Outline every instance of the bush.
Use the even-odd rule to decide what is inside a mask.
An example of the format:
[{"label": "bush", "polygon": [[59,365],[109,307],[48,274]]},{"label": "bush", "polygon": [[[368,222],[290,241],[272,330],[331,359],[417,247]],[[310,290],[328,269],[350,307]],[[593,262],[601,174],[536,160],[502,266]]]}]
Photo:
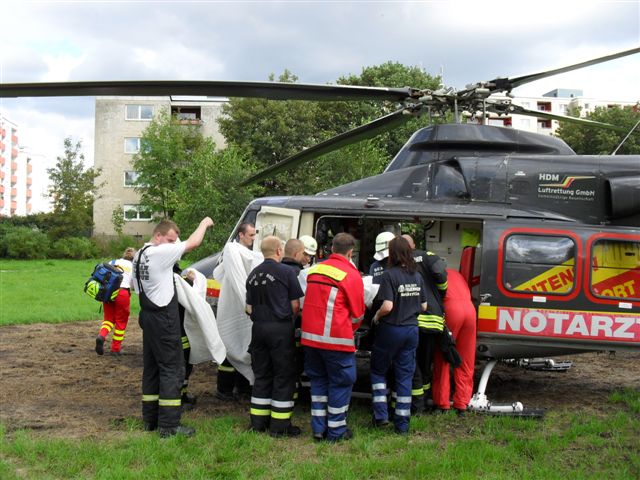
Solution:
[{"label": "bush", "polygon": [[120,235],[116,238],[111,238],[106,244],[102,246],[102,254],[107,257],[114,258],[121,258],[122,255],[126,248],[131,247],[138,249],[141,247],[143,242],[134,238],[135,237],[124,235]]},{"label": "bush", "polygon": [[50,241],[48,236],[40,231],[25,227],[13,227],[5,230],[6,234],[3,241],[6,252],[6,257],[16,259],[42,259],[47,258],[50,248]]},{"label": "bush", "polygon": [[87,238],[71,237],[55,241],[51,249],[50,256],[52,258],[85,259],[94,258],[98,257],[98,249],[94,242]]}]

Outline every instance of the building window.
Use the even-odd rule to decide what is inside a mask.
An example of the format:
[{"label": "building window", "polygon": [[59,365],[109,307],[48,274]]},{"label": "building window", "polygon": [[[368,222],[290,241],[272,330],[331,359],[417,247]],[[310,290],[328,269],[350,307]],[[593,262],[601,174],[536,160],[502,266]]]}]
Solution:
[{"label": "building window", "polygon": [[521,119],[519,120],[520,128],[524,129],[528,129],[531,128],[531,120],[528,118],[524,118],[526,119]]},{"label": "building window", "polygon": [[597,297],[612,298],[626,300],[640,300],[640,241],[629,241],[605,239],[594,242],[591,252],[590,287],[593,294]]},{"label": "building window", "polygon": [[123,209],[124,211],[124,216],[127,221],[148,221],[152,219],[152,214],[141,205],[124,205]]},{"label": "building window", "polygon": [[139,176],[138,172],[132,171],[125,171],[124,174],[124,186],[127,187],[134,187],[139,186],[138,181]]},{"label": "building window", "polygon": [[125,116],[126,120],[143,120],[141,121],[151,120],[153,117],[153,105],[125,105]]},{"label": "building window", "polygon": [[124,141],[124,152],[128,154],[135,154],[139,153],[140,149],[140,138],[136,137],[126,137]]},{"label": "building window", "polygon": [[560,236],[526,235],[509,235],[504,246],[503,284],[506,289],[516,292],[538,292],[561,295],[570,293],[574,289],[576,247],[574,242],[571,238]]}]

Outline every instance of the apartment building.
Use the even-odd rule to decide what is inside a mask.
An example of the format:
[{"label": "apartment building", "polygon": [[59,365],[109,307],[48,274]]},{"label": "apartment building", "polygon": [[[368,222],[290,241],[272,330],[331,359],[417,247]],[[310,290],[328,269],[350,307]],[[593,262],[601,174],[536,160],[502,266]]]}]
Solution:
[{"label": "apartment building", "polygon": [[138,194],[135,189],[137,175],[131,166],[133,157],[140,149],[140,138],[152,119],[162,111],[169,111],[185,123],[201,125],[203,134],[212,138],[218,148],[224,147],[224,139],[218,131],[217,121],[226,99],[187,100],[165,97],[97,97],[95,105],[95,140],[94,167],[103,169],[96,182],[105,185],[98,191],[98,197],[94,202],[93,218],[94,222],[94,236],[108,237],[116,235],[112,219],[114,211],[123,211],[125,221],[123,233],[141,238],[149,237],[154,225],[151,220],[151,213],[141,208]]},{"label": "apartment building", "polygon": [[32,157],[20,149],[18,134],[18,126],[7,118],[0,116],[0,216],[22,216],[32,213],[32,194],[33,172]]},{"label": "apartment building", "polygon": [[[567,115],[570,110],[576,108],[580,108],[580,116],[584,118],[588,113],[592,113],[597,107],[627,106],[636,104],[637,102],[600,100],[583,96],[583,91],[578,89],[555,89],[539,97],[514,97],[511,103],[530,110],[534,110],[556,115]],[[513,115],[503,116],[492,115],[488,121],[489,125],[510,127],[531,132],[553,135],[559,126],[559,121],[514,114]]]}]

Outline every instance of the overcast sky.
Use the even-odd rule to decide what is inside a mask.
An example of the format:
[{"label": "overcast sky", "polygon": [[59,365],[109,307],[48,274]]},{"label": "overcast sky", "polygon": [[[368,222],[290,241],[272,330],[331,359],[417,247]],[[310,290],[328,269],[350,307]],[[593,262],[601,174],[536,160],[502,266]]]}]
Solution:
[{"label": "overcast sky", "polygon": [[[60,2],[4,1],[2,28],[0,32],[0,82],[111,80],[266,80],[270,73],[280,74],[286,67],[298,76],[301,83],[332,83],[342,75],[360,74],[362,67],[393,61],[422,68],[433,75],[443,72],[445,85],[461,88],[474,81],[533,73],[640,46],[640,0],[590,0],[396,1],[201,1],[195,2],[107,1]],[[37,156],[45,168],[53,165],[66,136],[81,141],[89,164],[93,158],[94,98],[78,99],[33,99],[1,100],[2,114],[19,125],[20,143]],[[579,88],[588,96],[609,100],[640,101],[640,54],[535,82],[513,91],[518,96],[538,96],[555,88]]]}]

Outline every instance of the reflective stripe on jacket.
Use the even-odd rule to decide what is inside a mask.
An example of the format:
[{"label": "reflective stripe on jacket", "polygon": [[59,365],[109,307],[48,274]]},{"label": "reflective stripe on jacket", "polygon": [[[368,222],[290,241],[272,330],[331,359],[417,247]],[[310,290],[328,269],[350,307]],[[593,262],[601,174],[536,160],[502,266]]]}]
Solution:
[{"label": "reflective stripe on jacket", "polygon": [[331,254],[327,261],[317,264],[310,268],[307,278],[307,287],[302,315],[301,336],[302,345],[329,350],[334,350],[351,352],[355,351],[353,332],[359,328],[365,312],[363,283],[359,272],[345,257],[335,254]]}]

